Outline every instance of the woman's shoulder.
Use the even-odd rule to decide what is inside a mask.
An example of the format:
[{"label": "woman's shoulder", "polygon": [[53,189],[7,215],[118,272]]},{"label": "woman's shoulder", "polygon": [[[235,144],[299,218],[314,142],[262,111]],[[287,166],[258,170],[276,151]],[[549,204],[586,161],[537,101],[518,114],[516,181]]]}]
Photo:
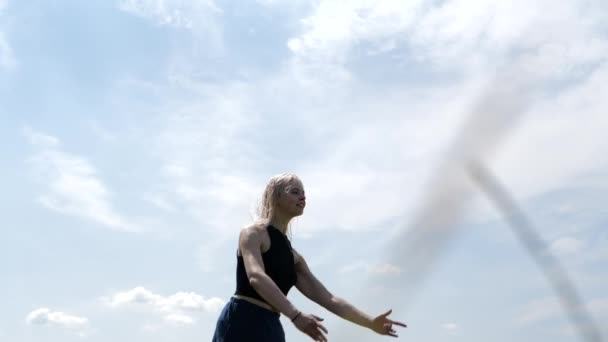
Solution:
[{"label": "woman's shoulder", "polygon": [[266,227],[267,225],[263,222],[255,222],[241,228],[240,235],[243,236],[253,236],[258,237],[266,232]]},{"label": "woman's shoulder", "polygon": [[239,244],[241,245],[245,243],[250,244],[259,245],[263,250],[267,250],[270,242],[267,230],[266,229],[267,225],[262,222],[255,222],[251,224],[243,227],[240,232],[239,237]]}]

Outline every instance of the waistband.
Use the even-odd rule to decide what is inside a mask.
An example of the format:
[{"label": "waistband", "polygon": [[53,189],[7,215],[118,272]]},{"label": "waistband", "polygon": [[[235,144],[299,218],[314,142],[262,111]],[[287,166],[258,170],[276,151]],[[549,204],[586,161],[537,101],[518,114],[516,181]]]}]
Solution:
[{"label": "waistband", "polygon": [[254,305],[259,308],[262,309],[267,312],[273,314],[280,316],[280,312],[268,304],[257,299],[246,296],[238,295],[236,294],[232,296],[231,300],[240,301],[248,303]]}]

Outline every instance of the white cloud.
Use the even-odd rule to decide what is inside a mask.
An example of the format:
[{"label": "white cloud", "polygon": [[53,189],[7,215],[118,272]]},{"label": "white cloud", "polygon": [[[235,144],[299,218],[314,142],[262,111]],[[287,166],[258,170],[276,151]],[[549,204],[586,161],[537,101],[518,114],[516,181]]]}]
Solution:
[{"label": "white cloud", "polygon": [[159,331],[161,327],[158,325],[150,324],[146,324],[141,327],[141,331],[144,333],[150,334],[154,334],[158,332]]},{"label": "white cloud", "polygon": [[[526,305],[523,310],[517,318],[520,323],[531,325],[540,323],[562,317],[563,319],[568,316],[556,298],[545,298],[543,299],[533,300]],[[604,333],[608,333],[608,330],[600,323],[605,321],[608,317],[608,298],[604,297],[597,297],[585,301],[586,310],[591,315],[594,325]],[[559,333],[571,336],[577,333],[576,329],[569,321],[558,329]]]},{"label": "white cloud", "polygon": [[598,318],[602,318],[603,319],[608,318],[608,297],[605,297],[601,298],[596,298],[592,300],[588,303],[589,310]]},{"label": "white cloud", "polygon": [[452,335],[458,335],[458,334],[460,330],[460,325],[455,323],[446,323],[442,324],[442,328],[449,334]]},{"label": "white cloud", "polygon": [[155,196],[163,199],[162,205],[166,207],[179,207],[203,224],[204,229],[216,234],[233,236],[238,229],[251,221],[254,204],[263,189],[263,185],[255,179],[256,175],[251,172],[266,158],[261,151],[256,151],[251,140],[251,130],[256,124],[256,117],[248,105],[247,93],[243,96],[237,85],[237,89],[197,90],[203,100],[192,103],[179,104],[163,115],[166,121],[153,149],[159,155],[162,165],[160,170],[166,182]]},{"label": "white cloud", "polygon": [[294,5],[307,4],[308,4],[308,0],[255,0],[255,2],[263,6],[269,7],[270,8],[278,6],[290,6],[294,7]]},{"label": "white cloud", "polygon": [[608,99],[597,95],[597,87],[608,82],[608,64],[604,64],[592,71],[583,81],[570,84],[564,91],[539,99],[531,108],[528,114],[505,143],[494,165],[497,174],[501,176],[510,188],[518,193],[520,197],[537,195],[564,185],[602,186],[606,184],[603,178],[595,177],[608,169],[608,163],[602,156],[608,145],[604,132],[608,129],[608,117],[604,114],[608,104]]},{"label": "white cloud", "polygon": [[161,194],[154,194],[150,193],[145,195],[144,195],[143,199],[148,202],[157,207],[165,211],[170,212],[174,212],[178,209]]},{"label": "white cloud", "polygon": [[555,298],[545,298],[543,299],[534,300],[528,303],[524,308],[522,312],[518,317],[518,321],[525,323],[532,323],[545,320],[556,317],[561,312],[561,308],[557,299]]},{"label": "white cloud", "polygon": [[[365,55],[363,69],[372,64],[395,70],[407,59],[419,63],[411,72],[426,71],[439,76],[446,70],[469,70],[502,62],[513,49],[525,51],[524,62],[555,73],[551,76],[580,75],[564,84],[549,84],[547,96],[538,96],[531,115],[510,138],[494,168],[509,184],[516,183],[517,195],[542,192],[575,183],[580,175],[601,168],[606,129],[605,100],[596,94],[608,80],[603,66],[580,73],[581,66],[594,64],[605,51],[605,41],[593,31],[597,18],[587,10],[577,11],[573,3],[547,3],[468,1],[320,1],[302,23],[302,32],[285,41],[291,52],[296,68],[280,69],[281,74],[214,84],[177,77],[171,79],[172,92],[157,92],[167,116],[155,149],[160,153],[165,182],[145,199],[168,212],[183,208],[203,223],[202,230],[211,228],[235,238],[238,227],[250,219],[247,214],[271,174],[294,170],[303,177],[310,200],[301,225],[304,231],[331,229],[386,229],[386,219],[398,217],[418,206],[430,171],[451,142],[455,129],[465,118],[468,104],[477,96],[480,81],[475,74],[451,83],[443,80],[420,86],[398,80],[395,87],[384,81],[360,83],[360,65],[350,64],[359,54]],[[109,191],[86,159],[65,152],[57,138],[32,134],[35,146],[45,146],[39,155],[51,167],[73,165],[71,182],[85,185],[51,185],[47,195],[57,199],[43,204],[74,215],[77,209],[65,210],[77,201],[84,216],[110,226],[122,226],[126,221],[109,204]],[[120,9],[165,26],[194,30],[219,14],[209,2],[131,1],[120,1]],[[194,324],[194,312],[205,312],[204,298],[192,293],[164,296],[138,288],[115,295],[110,302],[117,307],[139,306],[160,315],[168,324],[183,325]],[[390,264],[362,264],[344,268],[342,272],[362,271],[369,274],[397,274],[402,269]],[[222,246],[214,236],[209,236],[210,242],[201,248],[202,268],[209,270],[214,250]],[[522,314],[523,319],[531,321],[553,315],[542,302]],[[80,189],[97,199],[84,199],[72,189]],[[442,327],[448,331],[458,330],[456,323],[447,323]],[[581,249],[569,241],[558,248]],[[187,96],[170,97],[184,89]],[[380,59],[392,54],[395,60],[387,61]],[[276,1],[259,1],[272,7]],[[556,6],[557,11],[539,11]],[[66,202],[58,209],[56,201]]]},{"label": "white cloud", "polygon": [[[231,234],[227,234],[216,236],[212,239],[207,239],[201,243],[195,254],[200,270],[208,273],[217,271],[217,269],[226,266],[226,262],[218,261],[218,256],[223,255],[227,255],[236,256],[236,254],[229,254],[224,252],[227,250],[236,251],[237,245],[238,230],[230,230]],[[229,265],[232,265],[232,260],[230,260]]]},{"label": "white cloud", "polygon": [[110,193],[98,175],[94,167],[84,158],[65,152],[61,148],[59,139],[55,137],[41,133],[29,128],[24,128],[24,134],[36,149],[35,155],[28,159],[41,183],[47,185],[46,192],[38,197],[38,201],[47,208],[66,214],[94,221],[112,229],[124,231],[137,231],[137,227],[130,223],[113,209],[109,199]]},{"label": "white cloud", "polygon": [[141,17],[153,20],[159,25],[166,25],[181,28],[192,29],[198,26],[202,26],[209,25],[215,15],[221,14],[221,9],[211,0],[195,0],[191,1],[183,0],[121,0],[118,6],[121,10]]},{"label": "white cloud", "polygon": [[[378,226],[384,220],[403,216],[420,203],[418,197],[439,157],[449,148],[457,127],[463,123],[484,82],[470,78],[457,86],[425,87],[418,89],[390,90],[379,94],[354,82],[349,84],[350,94],[346,96],[331,88],[310,89],[300,85],[288,76],[283,75],[254,84],[226,84],[201,93],[205,99],[194,105],[171,110],[165,132],[161,136],[158,150],[165,154],[164,170],[171,192],[165,198],[184,203],[189,212],[218,231],[232,234],[250,219],[247,214],[260,195],[269,174],[293,170],[301,176],[307,189],[309,203],[301,225],[304,230],[353,229]],[[505,140],[504,147],[496,151],[490,162],[499,176],[507,175],[508,186],[515,180],[518,196],[536,194],[563,186],[588,171],[601,169],[605,163],[599,156],[607,143],[602,137],[607,121],[601,114],[606,105],[603,98],[591,96],[606,77],[601,68],[576,85],[557,96],[569,105],[560,107],[553,98],[539,98],[531,105],[530,114]],[[301,132],[297,139],[270,130],[286,120],[274,115],[277,111],[290,112],[294,131]],[[314,158],[302,158],[293,165],[281,160],[279,153],[314,154]],[[259,143],[260,130],[280,140],[283,144]],[[320,105],[301,103],[301,98],[310,98],[312,93]],[[273,89],[273,104],[264,89]],[[559,137],[575,135],[581,139],[560,139]],[[571,151],[565,156],[557,151]],[[576,119],[569,113],[577,113]]]},{"label": "white cloud", "polygon": [[17,64],[17,61],[14,55],[14,53],[10,45],[6,39],[4,33],[0,31],[0,69],[11,70],[15,68]]},{"label": "white cloud", "polygon": [[[301,100],[307,98],[308,88],[299,88],[291,78],[280,76],[249,85],[227,84],[212,90],[201,90],[198,103],[167,110],[167,123],[154,150],[161,154],[164,165],[162,169],[167,181],[167,193],[160,195],[170,203],[176,203],[203,223],[206,229],[234,237],[239,228],[251,221],[256,203],[260,198],[266,182],[274,173],[295,172],[301,176],[309,194],[310,203],[301,225],[304,230],[343,229],[355,229],[376,224],[387,217],[400,215],[413,199],[394,189],[407,188],[409,193],[415,193],[424,174],[427,158],[441,147],[449,132],[445,123],[458,121],[458,113],[449,110],[461,93],[456,89],[445,90],[455,97],[449,100],[435,94],[424,94],[445,101],[440,109],[426,105],[410,104],[411,116],[403,115],[403,104],[419,95],[402,92],[389,95],[394,105],[386,105],[389,100],[382,96],[373,96],[346,106],[343,114],[331,112],[326,108],[312,108]],[[360,121],[346,126],[336,132],[326,122],[328,116],[338,121],[347,120],[350,114]],[[376,110],[386,113],[384,117],[372,122],[365,118],[368,113]],[[377,169],[366,168],[360,161],[364,159],[378,160]],[[319,102],[332,101],[333,92],[329,90]],[[431,110],[438,116],[428,118],[415,116]],[[388,161],[383,151],[390,151],[393,161]],[[290,162],[284,156],[297,156],[297,162]],[[399,168],[400,163],[408,163],[408,168]],[[283,124],[287,126],[280,131],[276,129]],[[400,149],[400,145],[414,147]]]},{"label": "white cloud", "polygon": [[[608,142],[602,137],[608,126],[604,112],[608,105],[602,97],[595,96],[599,87],[608,80],[604,67],[593,68],[604,55],[606,40],[601,34],[602,22],[588,6],[579,10],[590,15],[580,23],[571,17],[578,5],[573,3],[561,4],[557,13],[545,13],[546,4],[513,3],[508,5],[487,1],[473,3],[462,1],[444,2],[439,6],[418,2],[320,1],[312,15],[303,20],[304,31],[287,42],[299,66],[305,68],[321,64],[339,70],[350,67],[347,62],[357,44],[367,42],[376,46],[392,39],[410,47],[412,55],[457,69],[469,64],[471,54],[481,53],[482,64],[500,60],[514,51],[525,50],[531,53],[515,61],[520,70],[537,70],[541,80],[577,75],[580,68],[591,67],[592,73],[573,82],[573,86],[550,96],[535,98],[529,110],[530,114],[512,134],[507,136],[505,147],[493,152],[497,174],[516,178],[518,194],[526,196],[572,184],[583,174],[605,168],[604,159],[600,157]],[[375,98],[356,99],[317,83],[320,89],[330,95],[321,99],[350,114],[351,119],[344,120],[334,112],[329,115],[340,128],[332,139],[324,139],[328,152],[327,159],[319,158],[302,173],[312,195],[305,220],[309,227],[358,227],[376,225],[380,219],[404,214],[403,208],[414,206],[396,189],[407,189],[412,198],[417,194],[421,183],[438,153],[448,148],[453,129],[464,122],[466,111],[482,88],[471,75],[454,90],[442,85],[418,92],[410,89],[400,92],[401,98],[391,96],[390,91]],[[383,151],[389,151],[395,160],[391,174],[380,171],[378,162],[369,171],[358,167],[363,159],[368,162],[379,159]],[[575,51],[579,48],[570,44],[597,46],[588,55],[548,52],[547,47],[557,45],[566,47],[567,51]],[[564,70],[556,70],[556,66],[543,63],[544,55],[555,55]],[[560,36],[553,36],[554,28],[565,29],[564,23],[572,23],[576,29]],[[356,95],[357,80],[347,78],[348,82],[339,84]],[[489,111],[498,109],[515,117],[504,103],[494,105]],[[313,112],[323,112],[323,108],[312,108],[311,122],[325,122]],[[395,146],[404,146],[403,151],[410,156],[399,156]],[[329,99],[332,95],[339,99],[335,105]],[[394,108],[387,108],[386,103],[395,103]],[[314,132],[316,128],[312,125],[305,128]],[[331,213],[323,216],[321,208]],[[309,97],[316,92],[305,90]],[[565,136],[577,137],[573,139],[560,139]],[[481,129],[472,133],[479,137]],[[367,96],[373,91],[366,87]],[[309,216],[319,218],[311,222]],[[550,88],[554,84],[542,83]],[[320,79],[326,76],[314,75]]]},{"label": "white cloud", "polygon": [[167,322],[178,325],[187,325],[195,322],[191,315],[197,313],[217,313],[224,306],[225,302],[217,297],[206,298],[193,292],[178,292],[167,297],[152,292],[142,287],[137,287],[124,292],[119,292],[103,300],[110,306],[116,308],[137,306],[141,306],[156,313],[162,315]]},{"label": "white cloud", "polygon": [[[302,20],[303,32],[289,39],[287,44],[300,62],[342,65],[347,61],[352,50],[363,46],[369,54],[376,51],[391,52],[400,52],[399,56],[454,70],[499,65],[511,53],[524,54],[526,62],[534,66],[531,70],[540,69],[553,73],[567,73],[580,65],[601,61],[608,48],[603,32],[606,26],[601,14],[602,1],[593,1],[584,5],[579,2],[555,3],[548,1],[539,1],[532,3],[521,0],[505,3],[488,0],[467,1],[461,0],[436,3],[432,1],[384,1],[380,2],[368,0],[349,1],[343,0],[324,0],[317,2],[313,13]],[[553,9],[549,12],[545,11],[548,6]]]},{"label": "white cloud", "polygon": [[364,272],[370,275],[397,275],[401,273],[401,269],[397,266],[393,264],[389,263],[378,263],[374,264],[365,262],[356,262],[349,265],[342,267],[339,271],[339,273],[343,273]]},{"label": "white cloud", "polygon": [[34,130],[26,126],[23,131],[24,134],[32,145],[43,148],[58,148],[60,144],[59,139],[53,136],[41,133]]},{"label": "white cloud", "polygon": [[304,31],[301,35],[288,39],[288,45],[297,56],[328,62],[343,62],[351,48],[359,41],[372,40],[381,40],[398,34],[404,31],[412,25],[421,5],[420,1],[403,2],[399,1],[386,1],[382,2],[366,1],[335,1],[331,0],[318,2],[312,15],[301,20]]},{"label": "white cloud", "polygon": [[31,325],[37,325],[46,326],[44,325],[55,326],[67,329],[71,331],[78,332],[82,334],[86,334],[86,331],[91,330],[88,318],[68,314],[58,311],[53,311],[47,308],[39,308],[29,313],[26,318],[26,322]]},{"label": "white cloud", "polygon": [[105,128],[99,122],[95,120],[90,120],[88,123],[89,129],[100,139],[107,142],[111,142],[116,140],[117,139],[116,135]]},{"label": "white cloud", "polygon": [[[252,206],[259,197],[266,180],[271,174],[293,170],[303,177],[310,201],[302,221],[303,233],[326,229],[358,229],[378,226],[387,219],[406,216],[420,201],[419,197],[437,160],[448,149],[456,127],[462,124],[488,78],[475,73],[455,82],[397,87],[384,84],[363,84],[348,75],[357,68],[347,63],[360,44],[369,44],[370,51],[407,49],[410,57],[423,62],[418,67],[441,75],[433,63],[458,69],[463,63],[477,65],[469,55],[479,53],[488,64],[513,50],[542,51],[536,46],[569,43],[547,33],[555,26],[572,21],[577,35],[584,41],[592,40],[604,46],[593,25],[603,25],[593,14],[585,24],[565,16],[574,4],[567,4],[539,26],[532,24],[544,14],[543,6],[519,1],[507,6],[484,0],[470,3],[464,1],[444,2],[439,5],[425,1],[410,2],[336,1],[318,1],[311,14],[302,20],[302,31],[288,40],[295,68],[289,66],[259,79],[208,84],[181,74],[172,75],[171,86],[192,93],[195,99],[173,98],[170,102],[175,104],[164,113],[167,120],[155,149],[162,154],[166,193],[158,194],[165,207],[183,207],[202,222],[205,228],[233,236],[238,228],[249,221]],[[596,96],[590,107],[576,101],[591,96],[606,77],[597,69],[590,78],[576,79],[577,85],[557,94],[562,98],[574,96],[567,108],[552,104],[556,97],[534,98],[532,113],[558,113],[559,120],[536,114],[526,118],[515,133],[507,137],[507,146],[495,154],[497,163],[491,162],[498,174],[512,176],[528,186],[526,195],[559,187],[586,171],[597,169],[602,162],[597,156],[604,147],[601,136],[605,119],[600,116],[604,101]],[[593,64],[599,54],[594,52],[584,56],[568,55],[568,61],[578,66]],[[325,82],[332,72],[306,73],[318,67],[346,72],[337,82]],[[564,147],[571,152],[581,163],[562,158],[556,167],[548,167]],[[279,134],[275,129],[285,124],[298,135]],[[578,134],[590,138],[565,140],[558,137]],[[594,126],[583,124],[568,113],[575,113]],[[298,156],[297,163],[287,162],[285,155]],[[371,54],[366,62],[379,64]],[[531,138],[535,141],[535,150],[529,148]],[[522,169],[521,164],[541,166]],[[578,87],[587,89],[574,95]],[[539,29],[534,35],[527,30]]]},{"label": "white cloud", "polygon": [[384,264],[379,264],[372,267],[371,272],[376,274],[387,275],[394,275],[399,274],[401,273],[401,269],[397,266],[389,263],[382,263]]},{"label": "white cloud", "polygon": [[179,325],[177,326],[185,325],[189,325],[194,323],[194,320],[190,317],[185,315],[177,314],[170,314],[165,317],[166,321],[172,324]]},{"label": "white cloud", "polygon": [[581,251],[584,244],[581,240],[571,237],[562,237],[552,242],[550,247],[551,251],[558,255],[563,255],[563,256],[575,254]]},{"label": "white cloud", "polygon": [[[13,50],[6,37],[2,26],[0,26],[0,70],[11,70],[16,67],[17,63]],[[7,2],[6,0],[0,0],[0,23],[2,23],[2,17],[4,14],[3,12],[6,6]]]},{"label": "white cloud", "polygon": [[350,273],[368,269],[369,267],[368,263],[362,262],[356,262],[342,267],[338,272],[341,273]]}]

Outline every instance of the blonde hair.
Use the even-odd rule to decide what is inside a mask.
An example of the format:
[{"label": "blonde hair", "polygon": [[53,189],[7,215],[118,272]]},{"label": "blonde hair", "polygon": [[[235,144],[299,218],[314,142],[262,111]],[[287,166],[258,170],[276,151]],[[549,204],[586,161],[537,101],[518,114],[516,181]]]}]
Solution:
[{"label": "blonde hair", "polygon": [[301,182],[301,181],[296,175],[289,173],[283,173],[272,177],[267,184],[261,201],[257,210],[258,221],[267,225],[273,216],[276,209],[276,204],[281,193],[288,191],[294,181]]}]

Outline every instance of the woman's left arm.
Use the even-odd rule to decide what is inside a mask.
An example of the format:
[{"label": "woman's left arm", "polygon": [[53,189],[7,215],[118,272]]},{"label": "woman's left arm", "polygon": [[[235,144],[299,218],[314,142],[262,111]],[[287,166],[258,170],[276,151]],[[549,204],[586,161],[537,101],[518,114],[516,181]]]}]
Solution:
[{"label": "woman's left arm", "polygon": [[373,317],[361,311],[344,299],[333,295],[325,287],[313,274],[302,256],[294,250],[295,262],[297,277],[297,281],[296,286],[301,293],[311,300],[317,303],[338,316],[351,322],[370,329],[380,334],[397,337],[393,325],[405,327],[407,326],[403,323],[391,320],[387,317],[392,311],[390,310],[383,314]]}]

